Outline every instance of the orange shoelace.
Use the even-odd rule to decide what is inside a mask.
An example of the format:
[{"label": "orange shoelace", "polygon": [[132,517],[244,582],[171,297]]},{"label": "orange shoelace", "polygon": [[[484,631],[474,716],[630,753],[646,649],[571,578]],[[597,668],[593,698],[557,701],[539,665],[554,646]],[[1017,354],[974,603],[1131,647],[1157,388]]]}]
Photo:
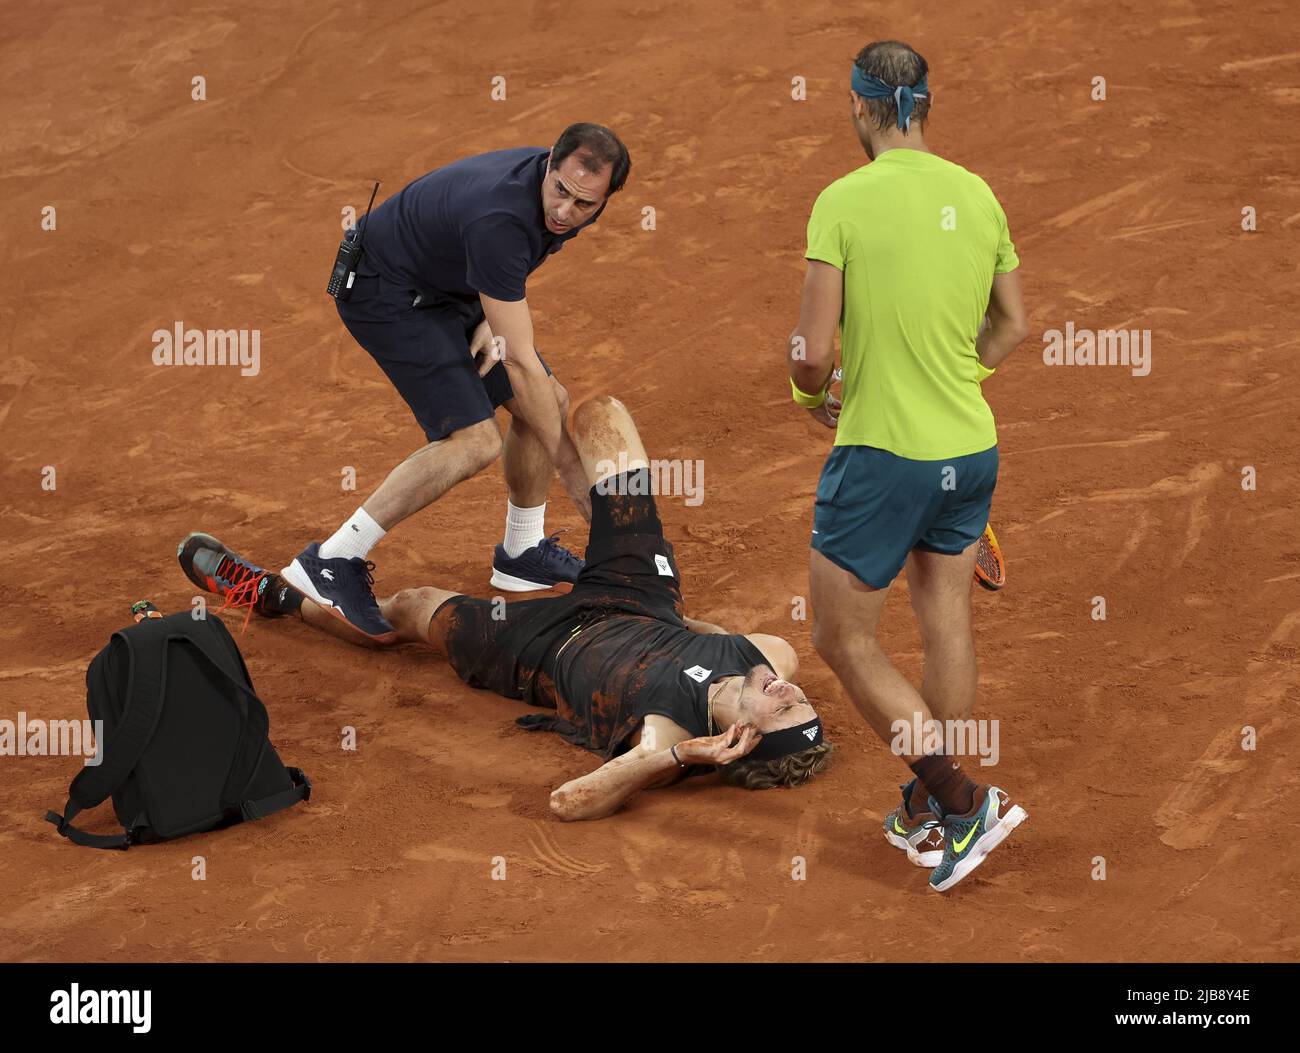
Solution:
[{"label": "orange shoelace", "polygon": [[[217,610],[218,614],[228,609],[235,610],[248,608],[241,629],[241,635],[245,632],[255,608],[260,582],[269,575],[268,571],[258,571],[240,562],[224,557],[217,571],[217,577],[229,580],[231,584],[224,595],[224,603]],[[222,570],[233,571],[228,577],[222,574]]]}]

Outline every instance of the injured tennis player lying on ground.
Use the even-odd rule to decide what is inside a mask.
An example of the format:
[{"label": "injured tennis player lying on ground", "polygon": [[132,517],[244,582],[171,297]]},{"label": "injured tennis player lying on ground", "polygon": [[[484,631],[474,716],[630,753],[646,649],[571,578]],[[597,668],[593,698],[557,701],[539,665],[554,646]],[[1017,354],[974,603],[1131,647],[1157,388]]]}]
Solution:
[{"label": "injured tennis player lying on ground", "polygon": [[[429,587],[405,589],[380,603],[384,616],[396,630],[395,643],[424,643],[445,656],[464,682],[543,709],[516,721],[528,729],[553,731],[606,761],[598,770],[562,785],[551,794],[551,810],[564,821],[610,816],[641,790],[670,785],[687,776],[718,771],[727,784],[754,789],[802,784],[827,766],[831,752],[816,712],[794,683],[798,659],[787,640],[763,633],[739,635],[684,617],[679,570],[651,495],[646,453],[627,409],[612,397],[587,400],[574,412],[573,433],[592,487],[592,518],[585,565],[570,594],[508,604]],[[195,584],[267,617],[297,613],[305,623],[366,647],[377,645],[336,613],[302,596],[278,576],[244,560],[207,534],[190,534],[177,552],[183,569]]]}]

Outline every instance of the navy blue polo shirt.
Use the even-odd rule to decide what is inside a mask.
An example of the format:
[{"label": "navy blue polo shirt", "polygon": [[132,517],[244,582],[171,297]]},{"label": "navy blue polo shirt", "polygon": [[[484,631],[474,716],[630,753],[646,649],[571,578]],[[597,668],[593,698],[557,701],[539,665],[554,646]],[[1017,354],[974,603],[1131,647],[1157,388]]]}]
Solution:
[{"label": "navy blue polo shirt", "polygon": [[546,229],[540,194],[549,150],[539,146],[494,151],[466,158],[429,172],[377,207],[367,220],[364,239],[366,264],[388,280],[420,292],[476,301],[480,292],[504,302],[524,299],[527,276],[600,214],[560,236]]}]

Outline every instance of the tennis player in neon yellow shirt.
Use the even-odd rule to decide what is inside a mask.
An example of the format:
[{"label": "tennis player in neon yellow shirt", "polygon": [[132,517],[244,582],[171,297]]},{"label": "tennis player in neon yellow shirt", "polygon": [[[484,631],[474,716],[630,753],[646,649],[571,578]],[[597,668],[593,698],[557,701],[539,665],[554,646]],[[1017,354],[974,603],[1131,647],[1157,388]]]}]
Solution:
[{"label": "tennis player in neon yellow shirt", "polygon": [[[873,729],[909,764],[915,777],[885,820],[885,836],[915,863],[931,868],[930,886],[941,893],[962,881],[1027,815],[1000,787],[974,782],[956,759],[951,735],[936,741],[935,734],[971,717],[978,683],[971,627],[971,583],[978,541],[987,523],[998,470],[997,431],[980,385],[1028,334],[1015,254],[1004,211],[984,180],[931,151],[923,135],[931,106],[927,62],[907,44],[887,40],[867,45],[854,62],[850,91],[854,127],[871,162],[829,185],[817,199],[808,224],[808,268],[798,326],[792,336],[789,367],[794,400],[837,433],[817,489],[810,573],[815,645]],[[925,649],[924,679],[919,693],[897,670],[876,642],[877,624],[891,584],[904,566]],[[843,387],[839,404],[825,393],[834,365],[836,328],[840,328]]]}]

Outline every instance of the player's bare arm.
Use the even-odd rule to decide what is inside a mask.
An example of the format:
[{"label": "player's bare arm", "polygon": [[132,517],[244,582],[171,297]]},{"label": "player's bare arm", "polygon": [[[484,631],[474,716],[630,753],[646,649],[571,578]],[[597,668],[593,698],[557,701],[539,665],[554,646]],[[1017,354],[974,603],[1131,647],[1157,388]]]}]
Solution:
[{"label": "player's bare arm", "polygon": [[986,369],[996,369],[1029,334],[1028,319],[1022,293],[1018,269],[1007,273],[996,274],[993,279],[987,316],[989,324],[977,337],[976,347],[980,360]]},{"label": "player's bare arm", "polygon": [[[843,274],[838,268],[818,260],[808,260],[798,323],[790,338],[789,357],[789,371],[792,382],[799,391],[812,395],[822,394],[830,383],[835,361],[835,337],[843,306]],[[826,395],[818,405],[808,407],[814,418],[830,427],[834,427],[839,408],[838,400]]]},{"label": "player's bare arm", "polygon": [[492,335],[492,346],[499,352],[515,394],[509,408],[522,420],[538,439],[554,464],[567,491],[584,518],[590,520],[590,503],[587,478],[572,439],[565,427],[564,416],[555,398],[554,386],[534,348],[534,333],[530,311],[526,300],[504,301],[480,293],[486,323]]},{"label": "player's bare arm", "polygon": [[591,820],[608,817],[624,806],[640,791],[673,784],[680,780],[689,766],[697,764],[722,765],[744,757],[757,745],[761,737],[752,724],[734,724],[719,735],[690,738],[685,730],[664,719],[653,735],[643,732],[641,741],[626,753],[613,759],[587,775],[567,782],[552,792],[550,802],[553,813],[563,821]]},{"label": "player's bare arm", "polygon": [[766,657],[771,668],[782,680],[791,681],[798,675],[800,665],[797,653],[792,645],[782,637],[763,633],[750,633],[745,636]]}]

